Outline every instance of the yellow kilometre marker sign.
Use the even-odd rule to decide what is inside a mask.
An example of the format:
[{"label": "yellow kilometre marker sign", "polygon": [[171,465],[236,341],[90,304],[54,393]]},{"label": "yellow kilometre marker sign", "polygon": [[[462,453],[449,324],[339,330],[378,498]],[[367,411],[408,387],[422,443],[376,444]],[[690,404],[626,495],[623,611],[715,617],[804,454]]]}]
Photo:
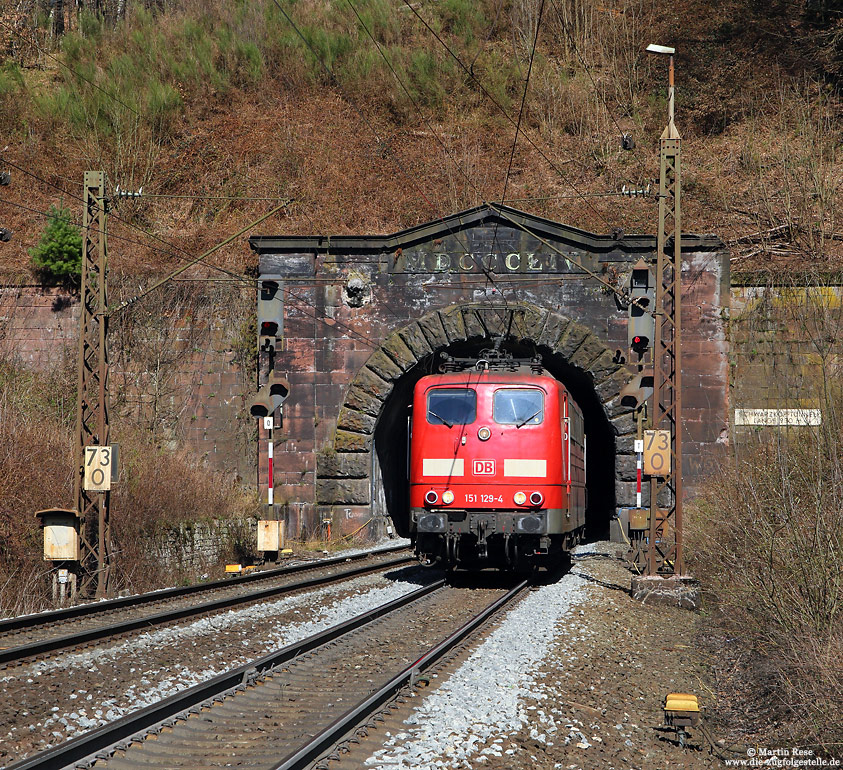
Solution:
[{"label": "yellow kilometre marker sign", "polygon": [[109,491],[111,487],[112,446],[86,446],[84,457],[84,481],[83,486],[86,491]]},{"label": "yellow kilometre marker sign", "polygon": [[645,475],[656,476],[667,476],[671,470],[671,435],[669,430],[644,430],[643,470]]}]

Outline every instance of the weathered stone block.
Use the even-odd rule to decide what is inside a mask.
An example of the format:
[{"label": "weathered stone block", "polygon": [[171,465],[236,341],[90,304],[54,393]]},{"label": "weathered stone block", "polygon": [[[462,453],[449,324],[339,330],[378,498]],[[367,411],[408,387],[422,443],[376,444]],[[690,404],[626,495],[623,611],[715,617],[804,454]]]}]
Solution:
[{"label": "weathered stone block", "polygon": [[337,452],[327,450],[320,453],[317,457],[317,478],[368,478],[371,466],[371,458],[369,453],[355,452],[357,453]]},{"label": "weathered stone block", "polygon": [[615,354],[609,349],[604,349],[602,353],[593,361],[589,364],[589,370],[592,374],[595,382],[601,381],[608,376],[621,369],[621,364],[617,363],[615,359]]},{"label": "weathered stone block", "polygon": [[569,359],[571,363],[585,370],[591,371],[591,364],[603,353],[608,353],[611,360],[612,353],[607,349],[604,341],[594,334],[589,334],[583,341],[577,349]]},{"label": "weathered stone block", "polygon": [[613,418],[609,421],[613,428],[616,435],[621,435],[634,432],[636,428],[635,420],[632,412]]},{"label": "weathered stone block", "polygon": [[351,453],[358,452],[368,452],[372,449],[373,435],[354,433],[343,430],[336,430],[334,440],[334,449],[338,452],[347,452]]},{"label": "weathered stone block", "polygon": [[602,403],[604,411],[610,419],[629,413],[633,411],[633,407],[622,404],[620,396],[616,396]]},{"label": "weathered stone block", "polygon": [[617,397],[621,390],[633,376],[626,368],[620,367],[607,376],[603,377],[600,381],[596,381],[595,390],[598,396],[604,403],[613,398]]},{"label": "weathered stone block", "polygon": [[381,401],[383,401],[392,390],[392,383],[379,376],[372,370],[363,366],[353,380],[352,387],[356,387]]},{"label": "weathered stone block", "polygon": [[348,390],[344,402],[346,406],[377,418],[384,402],[379,398],[368,393],[356,385],[352,385]]},{"label": "weathered stone block", "polygon": [[513,311],[513,321],[511,330],[511,334],[519,339],[536,340],[544,327],[548,315],[548,311],[542,308],[519,308]]},{"label": "weathered stone block", "polygon": [[462,309],[463,320],[467,338],[478,337],[486,337],[486,329],[481,321],[476,308],[472,307],[467,307]]},{"label": "weathered stone block", "polygon": [[590,329],[586,326],[575,322],[571,322],[555,346],[555,350],[567,359],[570,359],[572,355],[583,342],[591,333]]},{"label": "weathered stone block", "polygon": [[633,433],[631,434],[626,434],[615,437],[615,447],[618,454],[622,453],[629,454],[634,452],[634,442],[637,435]]},{"label": "weathered stone block", "polygon": [[418,324],[413,322],[399,331],[400,336],[408,347],[413,353],[417,360],[422,358],[432,353],[432,349],[428,343]]},{"label": "weathered stone block", "polygon": [[624,481],[636,481],[637,477],[637,456],[633,454],[618,454],[616,457],[616,473],[619,478]]},{"label": "weathered stone block", "polygon": [[[621,481],[616,478],[615,487],[616,503],[617,507],[634,507],[636,502],[636,495],[637,487],[636,482],[628,481]],[[648,499],[649,492],[645,489],[644,492]]]},{"label": "weathered stone block", "polygon": [[325,479],[317,478],[315,483],[317,504],[329,505],[350,504],[368,504],[370,500],[370,492],[371,484],[368,479]]},{"label": "weathered stone block", "polygon": [[432,347],[439,348],[447,347],[449,341],[438,313],[434,313],[424,317],[419,320],[419,324],[423,331],[425,336]]},{"label": "weathered stone block", "polygon": [[392,333],[382,344],[381,349],[405,372],[417,363],[417,358],[409,348],[402,338],[396,333]]},{"label": "weathered stone block", "polygon": [[506,335],[510,329],[511,315],[511,311],[504,307],[485,307],[479,310],[478,314],[482,319],[483,326],[486,328],[488,335],[495,336]]},{"label": "weathered stone block", "polygon": [[466,331],[460,306],[454,305],[439,312],[441,322],[447,336],[451,342],[458,341],[466,340]]},{"label": "weathered stone block", "polygon": [[365,365],[372,370],[384,380],[394,381],[401,376],[402,371],[382,350],[378,350],[370,356]]},{"label": "weathered stone block", "polygon": [[545,322],[544,328],[541,331],[536,342],[539,345],[543,345],[553,349],[564,333],[571,322],[569,318],[556,313],[549,313]]},{"label": "weathered stone block", "polygon": [[358,411],[343,407],[340,411],[339,417],[337,421],[337,429],[346,430],[358,433],[370,434],[374,432],[376,418]]}]

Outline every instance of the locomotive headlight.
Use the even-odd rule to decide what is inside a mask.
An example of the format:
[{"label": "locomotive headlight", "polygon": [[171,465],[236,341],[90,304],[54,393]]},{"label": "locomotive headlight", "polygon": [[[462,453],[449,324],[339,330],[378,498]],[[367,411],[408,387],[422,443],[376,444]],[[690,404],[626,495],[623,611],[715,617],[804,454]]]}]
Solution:
[{"label": "locomotive headlight", "polygon": [[434,505],[438,501],[438,497],[437,493],[433,490],[429,490],[425,495],[425,502],[429,505]]},{"label": "locomotive headlight", "polygon": [[444,504],[450,504],[454,501],[455,497],[454,493],[450,490],[443,491],[442,500]]},{"label": "locomotive headlight", "polygon": [[479,439],[482,441],[488,440],[491,436],[491,431],[488,427],[484,426],[479,429],[477,434]]},{"label": "locomotive headlight", "polygon": [[535,491],[530,494],[530,503],[534,506],[540,506],[543,501],[543,496],[540,491]]},{"label": "locomotive headlight", "polygon": [[526,503],[527,497],[525,493],[521,491],[515,493],[513,499],[516,505],[523,505]]}]

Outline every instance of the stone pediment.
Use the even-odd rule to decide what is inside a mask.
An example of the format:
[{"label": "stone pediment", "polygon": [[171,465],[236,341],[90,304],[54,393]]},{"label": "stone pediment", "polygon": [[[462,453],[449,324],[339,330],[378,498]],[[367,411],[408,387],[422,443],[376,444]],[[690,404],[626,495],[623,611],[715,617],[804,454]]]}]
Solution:
[{"label": "stone pediment", "polygon": [[[625,234],[618,230],[611,234],[599,235],[496,203],[485,204],[430,222],[387,235],[254,236],[249,239],[250,247],[260,255],[260,273],[262,277],[315,274],[318,259],[330,256],[341,262],[345,256],[367,255],[374,263],[383,257],[387,272],[433,273],[440,272],[476,272],[509,273],[536,272],[578,272],[575,262],[590,262],[592,267],[601,262],[625,262],[656,250],[655,235]],[[683,251],[719,250],[723,243],[715,236],[700,236],[683,234]]]}]

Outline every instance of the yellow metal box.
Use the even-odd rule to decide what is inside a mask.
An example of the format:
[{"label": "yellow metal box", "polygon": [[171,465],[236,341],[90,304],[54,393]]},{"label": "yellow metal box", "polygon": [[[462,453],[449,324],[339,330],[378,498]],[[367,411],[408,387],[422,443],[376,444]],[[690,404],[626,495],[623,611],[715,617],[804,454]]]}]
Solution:
[{"label": "yellow metal box", "polygon": [[43,559],[53,561],[78,561],[80,557],[79,528],[79,516],[75,510],[61,509],[47,509],[38,512],[34,515],[38,518],[44,534],[44,548]]}]

